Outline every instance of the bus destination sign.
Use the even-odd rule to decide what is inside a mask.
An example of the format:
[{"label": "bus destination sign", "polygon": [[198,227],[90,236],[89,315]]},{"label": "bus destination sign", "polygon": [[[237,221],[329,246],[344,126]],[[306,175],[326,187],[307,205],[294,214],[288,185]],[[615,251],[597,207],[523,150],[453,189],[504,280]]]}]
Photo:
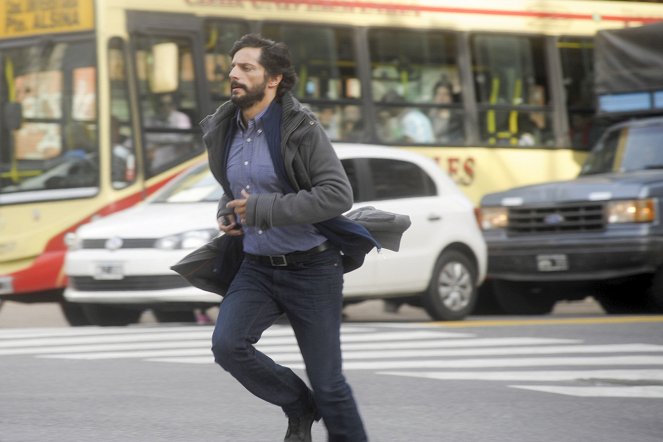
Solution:
[{"label": "bus destination sign", "polygon": [[84,31],[93,29],[93,0],[5,0],[0,3],[0,39],[55,33]]}]

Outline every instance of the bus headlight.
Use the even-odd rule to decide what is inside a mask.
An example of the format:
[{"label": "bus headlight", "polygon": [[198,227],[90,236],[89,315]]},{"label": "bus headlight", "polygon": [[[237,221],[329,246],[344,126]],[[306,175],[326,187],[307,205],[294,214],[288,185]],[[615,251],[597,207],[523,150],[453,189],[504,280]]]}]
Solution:
[{"label": "bus headlight", "polygon": [[651,198],[640,200],[626,200],[612,201],[607,204],[607,219],[609,223],[640,223],[651,222],[656,219],[656,200]]},{"label": "bus headlight", "polygon": [[484,230],[503,229],[507,227],[508,223],[508,209],[505,207],[482,207],[480,210],[480,224],[482,229]]},{"label": "bus headlight", "polygon": [[187,249],[194,249],[200,247],[211,240],[215,236],[219,233],[218,230],[212,229],[204,229],[202,230],[196,230],[184,232],[176,235],[172,235],[158,239],[155,244],[155,248],[164,250]]}]

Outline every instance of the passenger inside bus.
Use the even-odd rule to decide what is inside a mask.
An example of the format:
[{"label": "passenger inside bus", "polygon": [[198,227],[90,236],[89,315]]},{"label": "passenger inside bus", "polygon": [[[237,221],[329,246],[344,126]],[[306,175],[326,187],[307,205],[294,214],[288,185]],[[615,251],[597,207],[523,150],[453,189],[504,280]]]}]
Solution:
[{"label": "passenger inside bus", "polygon": [[121,132],[120,120],[116,117],[112,115],[111,120],[111,133],[112,155],[111,178],[114,186],[117,188],[125,187],[135,179],[136,164],[135,155],[132,144]]},{"label": "passenger inside bus", "polygon": [[386,103],[394,104],[394,106],[385,107],[383,112],[380,115],[382,119],[382,137],[383,141],[392,142],[417,143],[432,143],[434,139],[433,127],[430,120],[419,108],[413,107],[405,107],[406,101],[399,93],[392,89],[383,96],[382,101]]},{"label": "passenger inside bus", "polygon": [[[154,104],[154,114],[148,117],[146,122],[147,136],[146,134],[148,162],[150,170],[156,170],[178,158],[183,150],[191,149],[193,139],[191,134],[179,132],[191,128],[191,122],[188,116],[177,109],[176,98],[173,93],[155,95]],[[162,129],[176,129],[178,132],[169,132]]]},{"label": "passenger inside bus", "polygon": [[[447,107],[439,108],[430,109],[429,116],[434,130],[435,141],[444,144],[455,144],[464,142],[464,132],[462,115],[453,109]],[[448,80],[442,79],[434,85],[432,93],[432,99],[435,104],[446,105],[451,105],[454,101],[453,86]]]},{"label": "passenger inside bus", "polygon": [[362,141],[364,133],[363,123],[361,115],[361,110],[359,106],[355,105],[346,105],[343,110],[341,128],[341,136],[343,141],[352,142],[358,142]]}]

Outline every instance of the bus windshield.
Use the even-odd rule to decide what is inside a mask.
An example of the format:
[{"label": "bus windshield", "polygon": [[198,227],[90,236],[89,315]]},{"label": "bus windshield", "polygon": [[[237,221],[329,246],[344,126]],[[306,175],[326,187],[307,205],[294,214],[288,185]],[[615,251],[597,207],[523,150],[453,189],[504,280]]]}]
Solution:
[{"label": "bus windshield", "polygon": [[[94,193],[99,184],[97,129],[96,59],[94,41],[90,39],[82,41],[42,41],[38,44],[0,49],[0,65],[3,71],[0,80],[0,89],[2,120],[0,127],[0,194],[31,192],[55,189],[74,189],[91,188]],[[7,124],[9,112],[20,113],[20,126],[12,128]],[[37,199],[50,199],[47,193],[41,192]]]}]

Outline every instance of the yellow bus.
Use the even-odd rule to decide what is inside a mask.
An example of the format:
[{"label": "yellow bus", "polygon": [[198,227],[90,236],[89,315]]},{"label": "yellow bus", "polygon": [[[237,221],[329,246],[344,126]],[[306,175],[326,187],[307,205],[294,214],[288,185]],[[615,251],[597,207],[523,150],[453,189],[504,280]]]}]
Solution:
[{"label": "yellow bus", "polygon": [[26,302],[59,299],[66,280],[62,267],[66,235],[86,221],[136,204],[205,154],[197,122],[229,97],[229,50],[233,42],[249,31],[288,43],[300,76],[294,93],[315,111],[332,140],[381,144],[420,151],[436,160],[475,202],[485,193],[523,184],[574,176],[589,145],[600,131],[594,116],[592,40],[596,30],[640,25],[663,20],[663,5],[612,1],[514,0],[510,2],[431,0],[5,0],[0,7],[0,297]]}]

